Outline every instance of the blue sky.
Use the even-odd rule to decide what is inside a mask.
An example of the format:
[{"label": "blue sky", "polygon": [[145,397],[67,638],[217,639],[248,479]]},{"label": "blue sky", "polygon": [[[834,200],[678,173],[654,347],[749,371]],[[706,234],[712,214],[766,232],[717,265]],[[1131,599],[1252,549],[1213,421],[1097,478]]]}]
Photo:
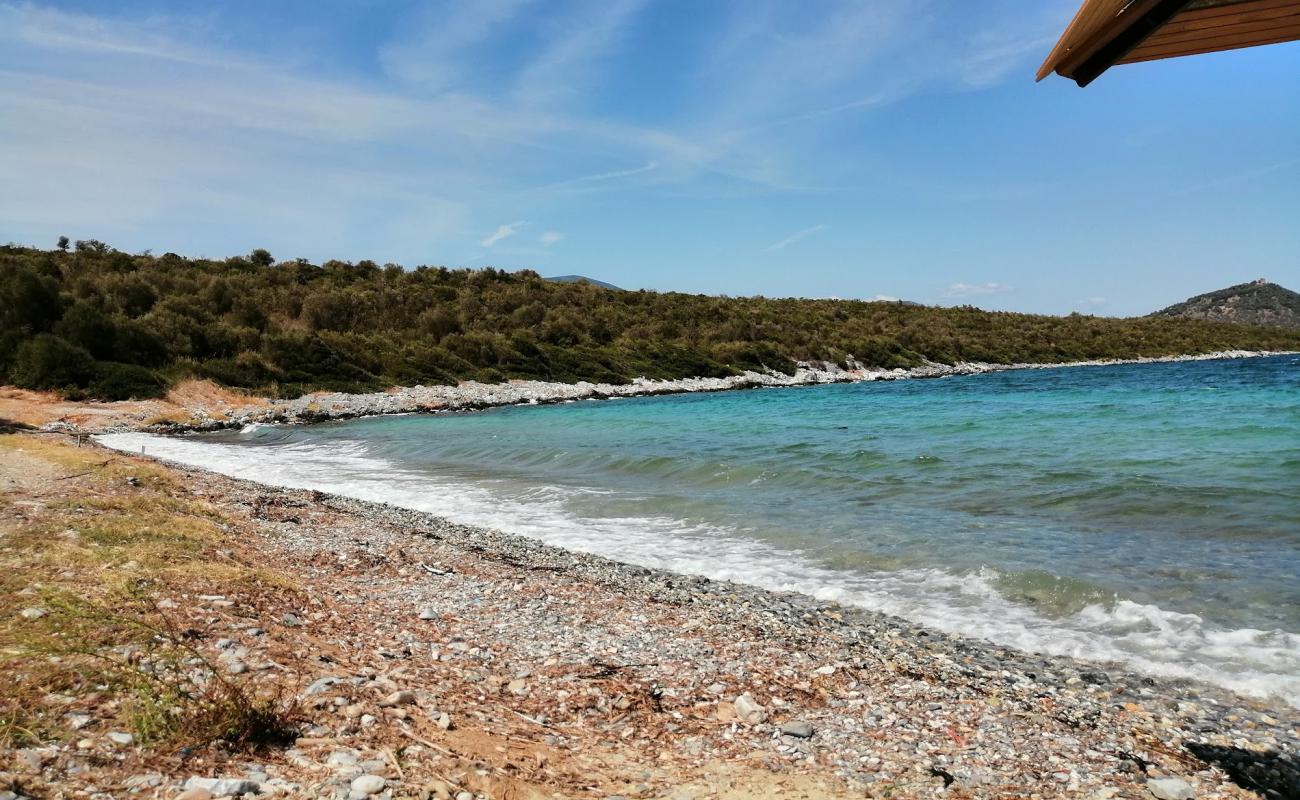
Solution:
[{"label": "blue sky", "polygon": [[544,274],[585,273],[626,287],[744,295],[878,297],[1045,312],[1144,313],[1192,294],[1261,276],[1300,287],[1300,43],[1117,68],[1084,91],[1056,76],[1036,85],[1032,75],[1077,5],[1075,0],[910,0],[767,2],[763,0],[476,0],[472,2],[123,2],[11,3],[0,0],[0,240],[51,246],[58,235],[101,239],[121,249],[222,257],[266,246],[275,256],[535,269]]}]

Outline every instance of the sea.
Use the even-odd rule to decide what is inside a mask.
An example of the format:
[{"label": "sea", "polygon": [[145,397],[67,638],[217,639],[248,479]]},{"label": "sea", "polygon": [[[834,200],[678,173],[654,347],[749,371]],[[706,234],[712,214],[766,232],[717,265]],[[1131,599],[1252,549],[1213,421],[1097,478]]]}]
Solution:
[{"label": "sea", "polygon": [[476,412],[380,417],[307,426],[250,426],[241,431],[167,437],[124,433],[100,437],[103,443],[273,485],[315,489],[415,509],[630,563],[806,594],[905,618],[936,629],[1042,653],[1118,662],[1148,674],[1197,679],[1300,707],[1300,358],[1290,355],[1261,358],[1020,370],[956,377],[516,406]]}]

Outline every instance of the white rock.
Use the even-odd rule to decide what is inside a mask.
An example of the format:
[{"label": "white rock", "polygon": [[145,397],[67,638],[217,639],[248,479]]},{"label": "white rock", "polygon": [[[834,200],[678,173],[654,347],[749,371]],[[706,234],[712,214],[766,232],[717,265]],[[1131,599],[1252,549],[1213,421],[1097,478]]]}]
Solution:
[{"label": "white rock", "polygon": [[1191,800],[1195,797],[1193,788],[1185,780],[1175,777],[1149,778],[1146,785],[1153,796],[1159,800]]},{"label": "white rock", "polygon": [[134,742],[134,737],[131,733],[123,732],[109,732],[106,737],[113,743],[122,746],[131,746]]},{"label": "white rock", "polygon": [[47,613],[45,609],[34,607],[26,608],[19,612],[22,618],[28,620],[34,620],[39,619],[47,615]]},{"label": "white rock", "polygon": [[438,614],[435,608],[429,607],[425,607],[419,611],[418,619],[428,621],[438,619]]},{"label": "white rock", "polygon": [[380,776],[367,774],[356,777],[350,783],[350,797],[354,800],[360,800],[383,791],[387,784],[387,780]]},{"label": "white rock", "polygon": [[737,718],[744,723],[751,725],[761,724],[767,717],[767,712],[750,694],[746,693],[737,697],[733,702]]}]

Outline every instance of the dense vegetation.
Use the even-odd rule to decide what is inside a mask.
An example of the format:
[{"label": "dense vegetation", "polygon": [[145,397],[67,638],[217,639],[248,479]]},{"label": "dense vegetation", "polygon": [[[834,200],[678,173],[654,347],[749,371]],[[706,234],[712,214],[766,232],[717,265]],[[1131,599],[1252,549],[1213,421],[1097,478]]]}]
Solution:
[{"label": "dense vegetation", "polygon": [[1154,316],[1194,319],[1236,324],[1265,325],[1300,328],[1300,294],[1273,283],[1261,279],[1249,283],[1237,285],[1195,296],[1157,312]]},{"label": "dense vegetation", "polygon": [[49,251],[14,246],[0,247],[0,381],[101,399],[157,395],[177,379],[199,375],[227,385],[287,396],[312,389],[361,390],[404,384],[523,378],[624,382],[637,376],[661,378],[727,375],[749,367],[792,371],[796,360],[858,361],[871,366],[911,366],[925,361],[1048,362],[1203,352],[1227,348],[1300,349],[1300,332],[1166,319],[1110,319],[1078,315],[1056,317],[884,302],[719,297],[605,289],[590,284],[548,282],[532,271],[464,270],[331,261],[319,266],[300,260],[277,263],[265,250],[220,261],[122,253],[95,241]]}]

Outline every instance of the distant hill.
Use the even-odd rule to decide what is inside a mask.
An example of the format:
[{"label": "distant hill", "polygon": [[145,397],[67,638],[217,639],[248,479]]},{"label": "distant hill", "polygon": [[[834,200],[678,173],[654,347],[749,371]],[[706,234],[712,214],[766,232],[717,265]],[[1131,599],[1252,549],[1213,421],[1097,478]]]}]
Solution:
[{"label": "distant hill", "polygon": [[550,277],[544,279],[552,282],[563,283],[588,283],[602,288],[620,291],[624,291],[621,287],[605,282],[580,275],[564,275],[560,276]]},{"label": "distant hill", "polygon": [[1150,315],[1248,325],[1300,328],[1300,294],[1263,279],[1195,296]]}]

